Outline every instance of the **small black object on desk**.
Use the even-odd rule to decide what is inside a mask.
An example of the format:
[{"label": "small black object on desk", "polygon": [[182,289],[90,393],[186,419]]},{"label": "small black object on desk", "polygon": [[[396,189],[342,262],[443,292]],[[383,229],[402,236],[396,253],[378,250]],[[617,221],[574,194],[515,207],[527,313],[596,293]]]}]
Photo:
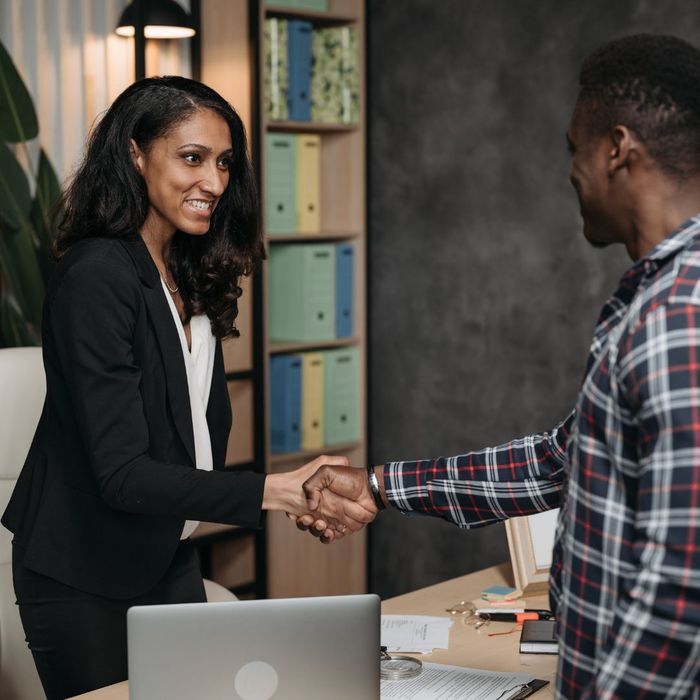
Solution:
[{"label": "small black object on desk", "polygon": [[520,640],[520,644],[519,649],[520,653],[549,654],[558,654],[558,645],[556,631],[556,620],[526,620],[523,624]]}]

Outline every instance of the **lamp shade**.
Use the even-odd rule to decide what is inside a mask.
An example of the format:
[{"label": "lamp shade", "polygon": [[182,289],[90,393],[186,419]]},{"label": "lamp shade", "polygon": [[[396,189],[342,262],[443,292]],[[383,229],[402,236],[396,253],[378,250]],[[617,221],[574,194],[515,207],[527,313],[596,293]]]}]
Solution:
[{"label": "lamp shade", "polygon": [[[145,37],[155,39],[187,38],[195,35],[195,29],[191,18],[182,6],[175,0],[140,0],[143,4],[144,32]],[[134,3],[132,2],[126,7],[122,13],[115,31],[120,36],[131,37],[135,36],[135,18]]]}]

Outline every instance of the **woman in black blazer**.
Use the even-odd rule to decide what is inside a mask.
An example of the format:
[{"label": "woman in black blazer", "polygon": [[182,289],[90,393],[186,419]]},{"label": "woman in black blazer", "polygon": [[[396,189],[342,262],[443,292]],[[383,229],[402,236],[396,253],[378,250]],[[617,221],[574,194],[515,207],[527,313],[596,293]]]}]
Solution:
[{"label": "woman in black blazer", "polygon": [[[322,462],[345,463],[343,458],[323,457],[289,474],[269,475],[222,471],[231,419],[220,340],[238,333],[235,327],[240,276],[249,274],[265,255],[258,222],[258,203],[241,120],[228,103],[210,88],[182,77],[140,80],[120,95],[92,133],[86,156],[65,196],[65,213],[56,246],[59,261],[45,299],[42,333],[47,396],[35,438],[2,522],[14,534],[13,569],[15,590],[26,635],[48,698],[63,698],[126,679],[126,609],[135,604],[205,601],[203,586],[193,546],[182,537],[185,520],[205,520],[251,527],[261,526],[263,510],[276,509],[299,515],[307,511],[301,485]],[[183,337],[191,345],[191,320],[205,313],[213,333],[205,429],[194,418]],[[337,502],[337,529],[356,529],[371,517],[353,504]],[[205,450],[211,471],[200,468]]]}]

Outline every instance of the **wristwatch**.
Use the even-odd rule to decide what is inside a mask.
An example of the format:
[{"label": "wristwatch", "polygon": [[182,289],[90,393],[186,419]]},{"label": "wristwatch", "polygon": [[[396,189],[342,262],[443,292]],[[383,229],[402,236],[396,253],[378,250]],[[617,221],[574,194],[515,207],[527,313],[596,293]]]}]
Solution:
[{"label": "wristwatch", "polygon": [[377,476],[374,470],[374,465],[368,465],[367,468],[368,481],[370,490],[375,504],[380,511],[386,508],[386,507],[381,497]]}]

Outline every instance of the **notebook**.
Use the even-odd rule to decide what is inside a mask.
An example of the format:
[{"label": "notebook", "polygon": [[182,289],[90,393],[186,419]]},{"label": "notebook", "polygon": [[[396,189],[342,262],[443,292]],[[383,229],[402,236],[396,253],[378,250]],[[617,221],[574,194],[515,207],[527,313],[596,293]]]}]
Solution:
[{"label": "notebook", "polygon": [[379,696],[380,600],[376,594],[306,598],[169,605],[136,606],[129,609],[127,617],[129,692],[130,700],[219,700],[226,698],[246,700],[265,700],[272,697],[293,700],[333,699],[338,700],[376,700]]},{"label": "notebook", "polygon": [[558,654],[558,645],[556,633],[556,620],[525,620],[522,628],[519,647],[520,653],[547,654]]}]

